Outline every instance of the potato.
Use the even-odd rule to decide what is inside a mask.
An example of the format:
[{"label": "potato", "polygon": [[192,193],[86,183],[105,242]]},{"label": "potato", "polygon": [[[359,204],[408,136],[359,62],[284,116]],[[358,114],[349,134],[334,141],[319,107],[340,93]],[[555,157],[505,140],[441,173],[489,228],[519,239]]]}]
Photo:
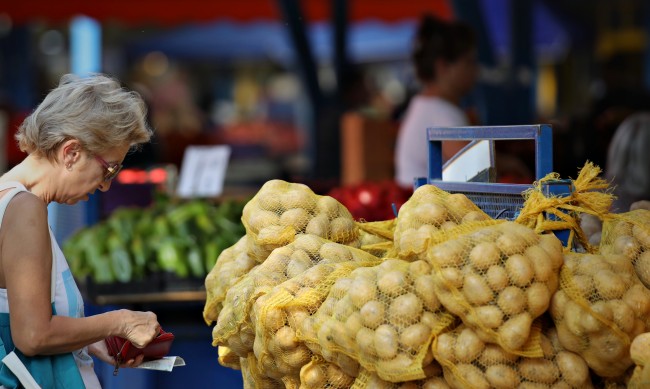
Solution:
[{"label": "potato", "polygon": [[459,363],[470,363],[477,359],[484,349],[485,345],[478,337],[474,331],[468,328],[465,328],[460,331],[456,340],[454,352],[456,359]]},{"label": "potato", "polygon": [[475,310],[476,315],[481,322],[481,324],[491,329],[495,329],[499,327],[503,323],[504,315],[500,308],[496,306],[492,305],[483,305],[485,306],[476,307]]},{"label": "potato", "polygon": [[487,269],[491,266],[498,264],[501,258],[501,253],[495,243],[491,242],[481,242],[472,248],[469,254],[470,263],[471,263],[475,270],[479,271],[479,272]]},{"label": "potato", "polygon": [[520,381],[518,373],[512,368],[506,365],[500,364],[489,366],[486,370],[486,377],[491,386],[497,389],[510,389],[515,388],[519,385]]},{"label": "potato", "polygon": [[434,246],[429,249],[427,253],[431,261],[442,268],[460,266],[464,261],[464,252],[466,248],[465,244],[458,240],[450,240]]},{"label": "potato", "polygon": [[522,377],[531,381],[549,385],[554,383],[559,378],[560,374],[559,370],[552,361],[542,358],[522,358],[519,363],[518,370]]},{"label": "potato", "polygon": [[612,314],[612,319],[619,329],[628,334],[632,332],[634,328],[636,314],[624,301],[620,300],[611,300],[607,302],[609,304]]},{"label": "potato", "polygon": [[354,223],[353,219],[346,217],[339,217],[332,220],[330,224],[330,233],[329,237],[331,241],[338,242],[347,242],[353,239],[358,236],[358,232]]},{"label": "potato", "polygon": [[327,382],[327,377],[326,372],[323,365],[311,363],[308,363],[301,368],[300,373],[300,380],[303,386],[307,389],[314,389],[321,388],[325,386]]},{"label": "potato", "polygon": [[449,220],[444,222],[440,225],[440,230],[447,231],[445,230],[450,230],[458,226],[459,225],[454,222]]},{"label": "potato", "polygon": [[318,213],[327,215],[329,220],[332,220],[342,215],[340,214],[343,207],[342,204],[332,197],[328,196],[320,196],[316,202]]},{"label": "potato", "polygon": [[335,364],[340,367],[343,372],[348,376],[352,377],[356,377],[358,375],[360,367],[359,363],[355,360],[347,355],[342,353],[336,353]]},{"label": "potato", "polygon": [[636,258],[640,250],[640,245],[637,239],[632,236],[628,235],[623,235],[616,237],[613,243],[615,253],[622,254],[631,259]]},{"label": "potato", "polygon": [[276,332],[285,325],[285,320],[286,316],[283,310],[278,308],[271,308],[266,311],[266,315],[264,321],[264,328],[270,332]]},{"label": "potato", "polygon": [[426,343],[429,338],[431,333],[431,329],[425,325],[420,323],[416,323],[404,329],[399,336],[399,342],[402,347],[406,350],[411,351],[417,351],[423,347]]},{"label": "potato", "polygon": [[564,290],[559,290],[553,294],[549,308],[549,312],[552,318],[557,322],[563,320],[566,304],[570,300]]},{"label": "potato", "polygon": [[311,360],[312,354],[310,350],[306,346],[302,345],[284,353],[280,353],[281,360],[291,367],[291,371],[295,369],[298,369],[306,364]]},{"label": "potato", "polygon": [[374,339],[374,344],[378,357],[385,359],[392,359],[397,355],[398,347],[398,334],[394,327],[388,324],[382,324],[375,330]]},{"label": "potato", "polygon": [[474,273],[470,273],[465,276],[463,286],[463,293],[468,302],[474,305],[483,305],[489,302],[494,298],[493,293],[483,277]]},{"label": "potato", "polygon": [[432,275],[420,275],[415,281],[414,284],[414,290],[416,294],[422,301],[426,309],[433,312],[439,309],[441,304],[438,298],[435,293],[435,286]]},{"label": "potato", "polygon": [[647,332],[635,337],[631,343],[630,348],[630,355],[632,359],[637,365],[641,366],[645,366],[650,364],[650,332]]},{"label": "potato", "polygon": [[457,289],[463,285],[464,278],[460,270],[455,268],[445,268],[441,270],[440,274],[446,285],[449,287]]},{"label": "potato", "polygon": [[430,224],[438,226],[442,223],[448,218],[448,214],[447,210],[444,206],[434,203],[419,203],[413,212],[416,216],[417,220],[423,224]]},{"label": "potato", "polygon": [[520,357],[516,355],[509,353],[499,346],[494,344],[486,344],[484,350],[477,360],[478,363],[487,368],[488,367],[495,364],[511,364],[515,362]]},{"label": "potato", "polygon": [[327,238],[329,233],[329,220],[326,214],[319,214],[310,219],[305,228],[305,233],[315,235],[323,238]]},{"label": "potato", "polygon": [[303,231],[307,225],[311,217],[311,216],[305,209],[301,208],[291,208],[284,211],[280,217],[280,225],[285,226],[289,226],[293,227],[297,231]]},{"label": "potato", "polygon": [[441,377],[431,377],[433,378],[429,378],[422,383],[422,389],[451,389],[451,388],[447,382]]},{"label": "potato", "polygon": [[438,361],[455,363],[457,362],[454,351],[456,343],[456,338],[454,334],[448,333],[443,333],[438,336],[436,340],[432,345],[432,350],[434,355]]},{"label": "potato", "polygon": [[296,250],[302,250],[306,252],[311,258],[316,258],[322,245],[326,242],[321,238],[314,235],[306,234],[300,234],[296,236],[294,246]]},{"label": "potato", "polygon": [[363,305],[360,311],[361,316],[363,324],[369,328],[375,329],[383,322],[385,314],[385,309],[383,303],[376,300],[372,300]]},{"label": "potato", "polygon": [[[304,256],[307,258],[300,258],[296,257],[289,261],[286,268],[286,274],[289,279],[293,278],[303,273],[314,265],[307,255]],[[298,253],[304,253],[304,251],[298,250],[293,254]]]},{"label": "potato", "polygon": [[247,221],[248,226],[252,231],[252,232],[258,233],[261,229],[271,225],[280,225],[280,217],[274,212],[270,211],[258,210],[254,211],[256,212],[251,212]]},{"label": "potato", "polygon": [[524,251],[527,245],[516,232],[512,231],[507,231],[497,238],[496,244],[503,254],[507,256]]},{"label": "potato", "polygon": [[399,236],[399,251],[402,255],[411,253],[415,254],[419,254],[423,252],[427,249],[430,236],[429,232],[418,230],[412,229],[408,229]]},{"label": "potato", "polygon": [[634,263],[635,272],[638,277],[643,284],[648,288],[650,287],[650,251],[642,252]]},{"label": "potato", "polygon": [[385,372],[401,372],[405,373],[411,371],[415,367],[413,359],[408,355],[404,353],[399,353],[394,358],[387,360],[378,360],[377,367],[378,371]]},{"label": "potato", "polygon": [[406,274],[399,270],[391,270],[378,277],[377,286],[380,292],[387,296],[393,297],[401,295],[406,289],[408,285],[407,280]]},{"label": "potato", "polygon": [[634,224],[632,228],[632,233],[633,237],[637,239],[640,244],[647,248],[650,247],[650,230],[647,225]]},{"label": "potato", "polygon": [[576,354],[568,351],[559,351],[555,359],[555,361],[562,376],[562,379],[573,387],[579,388],[584,386],[584,385],[589,378],[589,367],[583,358]]},{"label": "potato", "polygon": [[505,265],[506,271],[508,272],[509,278],[513,284],[522,287],[529,285],[535,275],[533,266],[529,259],[520,254],[513,254],[506,260]]},{"label": "potato", "polygon": [[533,267],[535,280],[543,282],[548,280],[554,272],[553,265],[547,253],[539,246],[531,246],[526,249],[524,256],[529,260]]},{"label": "potato", "polygon": [[556,327],[558,338],[561,345],[568,350],[578,353],[582,353],[588,345],[583,341],[582,337],[579,336],[571,332],[567,326],[563,323],[559,323]]},{"label": "potato", "polygon": [[319,250],[319,254],[322,259],[328,259],[334,262],[344,262],[353,260],[353,256],[349,248],[341,244],[331,242],[327,242],[322,245]]},{"label": "potato", "polygon": [[426,261],[422,260],[418,260],[409,264],[408,269],[408,275],[411,280],[417,280],[420,276],[427,275],[431,275],[431,267]]},{"label": "potato", "polygon": [[550,259],[553,264],[553,269],[559,269],[564,262],[563,249],[561,241],[553,234],[545,234],[539,236],[539,246],[543,248],[549,256]]},{"label": "potato", "polygon": [[636,312],[640,315],[647,315],[650,310],[650,291],[640,284],[633,284],[623,296],[623,300]]},{"label": "potato", "polygon": [[608,300],[613,299],[617,299],[623,296],[628,287],[627,283],[617,274],[609,270],[600,270],[593,276],[594,285],[597,292],[604,299]]},{"label": "potato", "polygon": [[480,211],[470,211],[463,216],[460,224],[467,223],[475,221],[480,221],[489,220],[489,216],[484,213]]},{"label": "potato", "polygon": [[529,286],[526,290],[526,297],[528,305],[528,312],[534,317],[538,317],[547,311],[550,302],[551,294],[545,284],[540,282],[535,282]]},{"label": "potato", "polygon": [[487,282],[491,289],[495,292],[499,292],[508,286],[510,282],[508,276],[508,274],[505,268],[499,265],[495,265],[490,267],[487,271],[486,276]]},{"label": "potato", "polygon": [[390,303],[389,310],[389,319],[392,323],[400,326],[409,325],[415,322],[418,322],[423,310],[423,305],[421,300],[413,293],[407,293],[397,297]]},{"label": "potato", "polygon": [[291,327],[283,326],[275,333],[274,337],[277,344],[282,350],[291,350],[295,349],[298,345],[295,331]]},{"label": "potato", "polygon": [[501,345],[508,350],[517,350],[526,343],[530,334],[531,326],[533,320],[529,313],[525,312],[508,319],[499,329],[498,333]]},{"label": "potato", "polygon": [[354,378],[344,373],[342,369],[330,362],[327,367],[327,380],[330,385],[334,387],[350,387],[354,381]]},{"label": "potato", "polygon": [[489,389],[490,385],[485,376],[483,372],[478,368],[470,364],[458,364],[456,368],[458,376],[463,378],[463,379],[471,388],[480,389]]},{"label": "potato", "polygon": [[422,314],[421,318],[420,323],[425,325],[431,329],[434,329],[439,324],[439,320],[438,319],[432,312],[424,311]]},{"label": "potato", "polygon": [[357,333],[355,339],[356,343],[359,348],[359,350],[369,356],[374,355],[375,353],[374,337],[375,333],[374,331],[365,327],[361,327]]},{"label": "potato", "polygon": [[306,210],[311,211],[316,208],[316,197],[308,187],[302,184],[291,184],[292,188],[281,195],[282,206],[286,210],[293,208],[302,208]]},{"label": "potato", "polygon": [[348,292],[351,301],[357,308],[361,308],[369,301],[376,299],[377,293],[377,289],[374,282],[366,278],[360,277],[355,278],[351,287]]},{"label": "potato", "polygon": [[515,286],[509,286],[499,293],[497,300],[497,305],[502,309],[503,313],[509,316],[513,316],[518,314],[525,310],[527,306],[527,302],[526,295],[522,289]]}]

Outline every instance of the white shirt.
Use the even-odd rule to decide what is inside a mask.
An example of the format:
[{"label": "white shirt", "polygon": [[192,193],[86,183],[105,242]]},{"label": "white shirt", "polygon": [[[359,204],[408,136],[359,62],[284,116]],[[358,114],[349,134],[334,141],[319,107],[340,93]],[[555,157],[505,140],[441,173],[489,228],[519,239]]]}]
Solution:
[{"label": "white shirt", "polygon": [[397,138],[395,158],[396,178],[397,183],[405,187],[413,187],[414,179],[420,177],[426,177],[428,173],[428,142],[425,130],[430,127],[463,126],[469,125],[468,119],[462,110],[453,104],[439,97],[416,95],[410,102],[404,119],[401,124]]}]

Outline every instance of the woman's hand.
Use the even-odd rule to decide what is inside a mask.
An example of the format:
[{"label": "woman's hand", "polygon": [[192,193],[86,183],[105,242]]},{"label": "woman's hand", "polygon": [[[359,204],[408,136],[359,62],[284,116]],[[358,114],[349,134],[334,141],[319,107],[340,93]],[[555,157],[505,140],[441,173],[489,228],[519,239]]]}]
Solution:
[{"label": "woman's hand", "polygon": [[129,340],[136,348],[143,348],[159,335],[161,327],[155,314],[151,312],[142,312],[138,311],[122,310],[123,315],[125,319],[122,323],[122,327],[121,336]]},{"label": "woman's hand", "polygon": [[[115,364],[115,359],[109,353],[105,341],[101,340],[88,346],[88,350],[90,354],[107,363],[114,366]],[[131,359],[120,364],[120,367],[136,367],[140,365],[143,361],[145,355],[138,355],[135,359]]]}]

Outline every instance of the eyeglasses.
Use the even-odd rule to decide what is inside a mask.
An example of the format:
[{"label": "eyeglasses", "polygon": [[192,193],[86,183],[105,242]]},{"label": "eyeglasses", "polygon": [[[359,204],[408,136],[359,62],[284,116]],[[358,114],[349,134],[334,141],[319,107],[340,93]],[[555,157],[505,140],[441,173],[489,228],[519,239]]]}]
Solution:
[{"label": "eyeglasses", "polygon": [[121,164],[117,163],[112,165],[107,162],[102,158],[98,156],[95,156],[95,159],[104,167],[106,171],[104,175],[104,181],[110,181],[114,179],[118,174],[122,168],[123,167]]}]

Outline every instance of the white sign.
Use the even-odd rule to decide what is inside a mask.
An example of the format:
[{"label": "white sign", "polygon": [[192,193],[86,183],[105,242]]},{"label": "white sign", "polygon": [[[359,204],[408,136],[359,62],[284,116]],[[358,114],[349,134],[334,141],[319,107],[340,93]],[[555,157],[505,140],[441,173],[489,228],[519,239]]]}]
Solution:
[{"label": "white sign", "polygon": [[494,145],[492,141],[486,140],[474,140],[467,145],[443,165],[442,177],[442,181],[468,182],[478,174],[487,169],[495,167],[494,156]]},{"label": "white sign", "polygon": [[181,168],[177,190],[177,195],[184,198],[199,197],[211,197],[218,196],[222,193],[226,170],[228,164],[231,148],[226,145],[219,145],[217,146],[188,146],[185,150]]}]

